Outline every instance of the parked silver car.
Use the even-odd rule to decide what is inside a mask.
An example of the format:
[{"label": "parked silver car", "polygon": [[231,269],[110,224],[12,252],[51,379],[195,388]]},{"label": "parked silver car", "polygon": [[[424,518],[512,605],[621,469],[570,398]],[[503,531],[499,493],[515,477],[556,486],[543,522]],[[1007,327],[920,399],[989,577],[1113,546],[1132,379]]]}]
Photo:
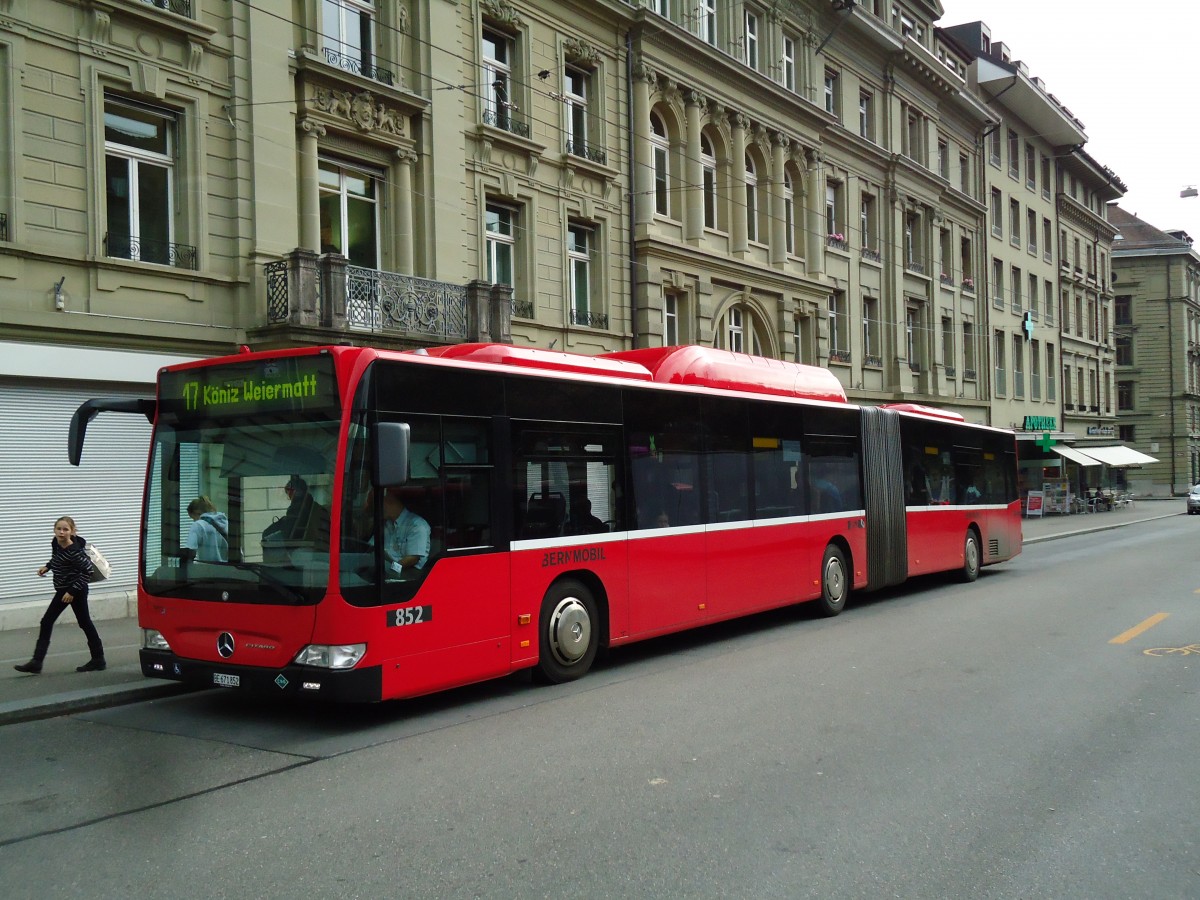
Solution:
[{"label": "parked silver car", "polygon": [[1186,498],[1186,508],[1189,515],[1200,513],[1200,483],[1193,486]]}]

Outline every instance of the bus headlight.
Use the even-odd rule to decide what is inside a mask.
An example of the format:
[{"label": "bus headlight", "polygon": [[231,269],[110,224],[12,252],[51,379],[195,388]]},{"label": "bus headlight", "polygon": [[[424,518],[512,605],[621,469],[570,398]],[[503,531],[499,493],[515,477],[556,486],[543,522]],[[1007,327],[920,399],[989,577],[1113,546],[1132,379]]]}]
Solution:
[{"label": "bus headlight", "polygon": [[158,630],[148,629],[142,629],[142,649],[165,651],[171,651],[170,645],[165,638]]},{"label": "bus headlight", "polygon": [[301,665],[305,665],[334,670],[341,670],[353,668],[364,657],[367,647],[366,643],[342,645],[309,645],[302,649],[293,662]]}]

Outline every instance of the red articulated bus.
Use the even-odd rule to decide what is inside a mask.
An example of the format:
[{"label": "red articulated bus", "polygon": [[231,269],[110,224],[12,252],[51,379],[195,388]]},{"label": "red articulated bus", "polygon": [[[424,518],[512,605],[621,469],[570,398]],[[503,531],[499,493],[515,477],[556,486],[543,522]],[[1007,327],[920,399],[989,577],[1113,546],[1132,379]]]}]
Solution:
[{"label": "red articulated bus", "polygon": [[1014,434],[967,423],[954,414],[918,406],[860,407],[849,404],[838,380],[823,369],[693,346],[626,351],[596,356],[476,343],[400,353],[342,346],[244,354],[165,368],[159,375],[156,400],[88,400],[72,421],[69,454],[77,465],[90,417],[104,410],[143,413],[155,424],[145,490],[138,593],[144,675],[192,683],[350,701],[411,697],[532,668],[543,681],[562,682],[583,676],[601,649],[803,601],[836,616],[853,590],[879,589],[918,574],[948,571],[974,581],[981,567],[1010,559],[1022,548]]}]

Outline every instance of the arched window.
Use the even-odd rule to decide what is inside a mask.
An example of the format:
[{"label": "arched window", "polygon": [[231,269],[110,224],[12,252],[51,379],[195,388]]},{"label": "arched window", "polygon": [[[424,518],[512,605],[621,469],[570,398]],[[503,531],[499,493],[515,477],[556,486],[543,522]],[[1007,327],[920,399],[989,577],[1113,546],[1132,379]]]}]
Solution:
[{"label": "arched window", "polygon": [[783,192],[785,240],[786,253],[793,256],[795,252],[795,226],[796,228],[794,194],[792,178],[790,173],[785,171],[784,175]]},{"label": "arched window", "polygon": [[716,159],[711,141],[707,134],[701,134],[700,159],[703,177],[704,227],[716,229],[718,225],[717,208],[717,200]]},{"label": "arched window", "polygon": [[728,308],[722,317],[715,332],[717,347],[735,352],[742,352],[763,356],[763,343],[760,337],[760,327],[754,312],[745,304],[739,303]]},{"label": "arched window", "polygon": [[759,227],[759,198],[758,183],[754,161],[748,154],[745,160],[746,206],[747,239],[754,242],[760,240]]},{"label": "arched window", "polygon": [[669,162],[670,146],[665,124],[657,113],[650,114],[652,136],[651,140],[653,151],[655,210],[656,214],[670,217],[670,177]]}]

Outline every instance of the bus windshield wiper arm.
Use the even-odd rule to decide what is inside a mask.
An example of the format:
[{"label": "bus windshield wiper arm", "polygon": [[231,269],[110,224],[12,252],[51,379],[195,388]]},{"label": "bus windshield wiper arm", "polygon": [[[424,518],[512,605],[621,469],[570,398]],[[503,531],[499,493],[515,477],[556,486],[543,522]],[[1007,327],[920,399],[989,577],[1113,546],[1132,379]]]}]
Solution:
[{"label": "bus windshield wiper arm", "polygon": [[237,569],[252,572],[269,585],[276,588],[293,602],[301,606],[307,601],[302,595],[262,564],[242,562],[228,562],[227,564]]}]

